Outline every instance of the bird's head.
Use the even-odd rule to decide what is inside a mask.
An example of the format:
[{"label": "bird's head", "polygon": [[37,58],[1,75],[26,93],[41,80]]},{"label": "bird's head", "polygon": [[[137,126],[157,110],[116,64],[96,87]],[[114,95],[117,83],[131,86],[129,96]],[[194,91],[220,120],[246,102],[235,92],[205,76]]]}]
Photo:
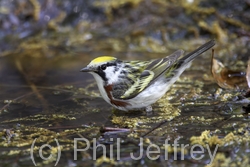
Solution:
[{"label": "bird's head", "polygon": [[102,80],[107,82],[108,81],[115,79],[114,77],[116,77],[116,73],[118,72],[121,67],[121,63],[123,62],[114,57],[107,56],[103,56],[101,57],[95,58],[95,59],[91,61],[88,65],[80,70],[82,72],[88,72],[95,76],[96,76],[96,74],[102,78]]}]

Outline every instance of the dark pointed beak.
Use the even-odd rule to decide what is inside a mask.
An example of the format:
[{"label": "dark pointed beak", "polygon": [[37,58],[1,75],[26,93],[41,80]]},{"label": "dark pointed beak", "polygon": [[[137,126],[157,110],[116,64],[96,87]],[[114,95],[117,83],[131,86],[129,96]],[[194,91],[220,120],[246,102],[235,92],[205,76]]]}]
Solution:
[{"label": "dark pointed beak", "polygon": [[91,70],[87,67],[85,67],[81,69],[80,72],[91,72]]},{"label": "dark pointed beak", "polygon": [[91,72],[95,71],[95,70],[89,67],[85,67],[81,69],[80,72]]}]

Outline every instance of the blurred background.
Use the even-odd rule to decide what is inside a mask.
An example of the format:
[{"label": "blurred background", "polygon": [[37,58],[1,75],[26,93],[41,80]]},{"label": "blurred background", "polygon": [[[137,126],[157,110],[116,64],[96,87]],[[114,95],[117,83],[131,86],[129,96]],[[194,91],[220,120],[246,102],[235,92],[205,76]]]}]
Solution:
[{"label": "blurred background", "polygon": [[[249,156],[249,109],[247,95],[247,63],[250,51],[250,0],[237,1],[231,0],[178,0],[64,0],[0,0],[0,134],[1,138],[0,147],[0,160],[3,166],[33,166],[30,156],[30,147],[35,138],[38,146],[34,151],[34,156],[38,166],[54,166],[57,156],[45,161],[40,158],[38,152],[40,146],[45,143],[51,144],[56,154],[58,152],[54,138],[58,139],[62,149],[62,158],[57,166],[189,166],[205,166],[210,162],[208,153],[202,161],[194,161],[187,153],[185,161],[164,161],[160,158],[156,161],[149,161],[146,157],[139,161],[134,161],[128,156],[131,151],[138,151],[138,137],[143,137],[148,140],[145,144],[153,143],[161,146],[166,138],[173,142],[175,138],[180,138],[182,143],[203,144],[209,143],[211,147],[220,144],[219,152],[211,166],[232,166],[236,164],[242,166],[250,163]],[[154,106],[155,111],[151,117],[142,112],[128,113],[115,111],[101,98],[93,77],[78,71],[85,66],[94,58],[104,55],[111,55],[123,60],[147,60],[164,57],[179,49],[183,49],[187,53],[195,49],[210,39],[216,39],[216,44],[212,59],[212,50],[208,51],[195,60],[192,67],[185,72],[169,92]],[[103,143],[108,147],[116,142],[109,138],[123,138],[122,159],[118,161],[103,157],[102,150],[98,150],[98,161],[92,160],[92,154],[91,150],[79,153],[77,162],[73,160],[73,138],[82,136],[91,140],[96,137],[99,143]],[[50,153],[49,149],[44,149],[44,155],[48,157]],[[119,131],[112,134],[108,131]],[[83,148],[87,144],[82,142]]]}]

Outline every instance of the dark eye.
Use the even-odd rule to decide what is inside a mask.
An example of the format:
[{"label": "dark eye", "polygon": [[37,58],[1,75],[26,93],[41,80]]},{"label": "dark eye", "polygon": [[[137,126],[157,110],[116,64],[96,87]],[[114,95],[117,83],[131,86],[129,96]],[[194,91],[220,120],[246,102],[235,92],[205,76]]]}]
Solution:
[{"label": "dark eye", "polygon": [[102,69],[100,70],[105,70],[107,66],[104,64],[103,65],[102,64],[100,68]]}]

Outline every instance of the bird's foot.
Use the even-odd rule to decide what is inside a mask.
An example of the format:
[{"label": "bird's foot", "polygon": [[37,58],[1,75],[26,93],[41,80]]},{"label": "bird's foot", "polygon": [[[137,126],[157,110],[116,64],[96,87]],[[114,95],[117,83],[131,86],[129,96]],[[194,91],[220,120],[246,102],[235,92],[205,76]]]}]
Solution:
[{"label": "bird's foot", "polygon": [[153,111],[152,113],[153,110],[151,104],[149,107],[148,105],[145,109],[147,115],[152,115]]}]

